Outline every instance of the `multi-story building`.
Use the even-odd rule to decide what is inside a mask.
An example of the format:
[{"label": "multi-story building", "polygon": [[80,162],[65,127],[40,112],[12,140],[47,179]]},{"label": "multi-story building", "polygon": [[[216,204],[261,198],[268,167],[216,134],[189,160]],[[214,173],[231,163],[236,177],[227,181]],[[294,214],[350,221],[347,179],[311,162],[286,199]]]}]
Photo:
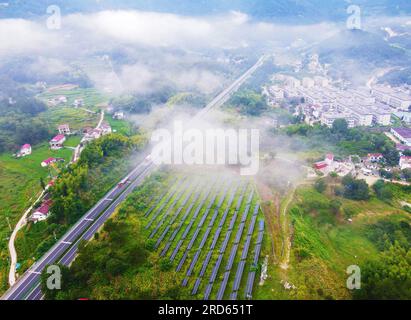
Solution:
[{"label": "multi-story building", "polygon": [[403,110],[408,111],[411,105],[411,95],[401,90],[385,86],[377,86],[373,88],[372,93],[376,98],[379,101],[399,110]]},{"label": "multi-story building", "polygon": [[407,146],[411,146],[411,129],[407,128],[392,128],[391,131],[392,134],[399,140],[404,144]]},{"label": "multi-story building", "polygon": [[342,113],[330,112],[326,112],[321,115],[321,119],[320,120],[322,125],[325,125],[331,128],[335,120],[340,119],[344,119],[347,121],[349,129],[350,128],[352,128],[356,126],[356,121],[351,115]]}]

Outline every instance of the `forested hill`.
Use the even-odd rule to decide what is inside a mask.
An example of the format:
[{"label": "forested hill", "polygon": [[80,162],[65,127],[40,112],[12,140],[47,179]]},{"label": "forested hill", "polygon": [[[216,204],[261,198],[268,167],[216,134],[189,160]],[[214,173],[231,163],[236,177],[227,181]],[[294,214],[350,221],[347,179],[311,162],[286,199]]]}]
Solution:
[{"label": "forested hill", "polygon": [[[63,13],[86,12],[93,12],[108,9],[132,9],[175,13],[185,15],[202,15],[219,14],[231,11],[241,11],[257,19],[297,22],[310,22],[341,19],[346,19],[346,9],[349,4],[344,0],[236,0],[200,0],[196,1],[190,0],[107,0],[103,1],[81,0],[66,1],[62,0],[15,0],[3,3],[0,7],[0,18],[20,17],[27,18],[45,15],[47,6],[54,4],[60,6]],[[411,2],[407,0],[359,0],[354,3],[361,7],[365,15],[379,14],[384,15],[405,15],[411,13]]]}]

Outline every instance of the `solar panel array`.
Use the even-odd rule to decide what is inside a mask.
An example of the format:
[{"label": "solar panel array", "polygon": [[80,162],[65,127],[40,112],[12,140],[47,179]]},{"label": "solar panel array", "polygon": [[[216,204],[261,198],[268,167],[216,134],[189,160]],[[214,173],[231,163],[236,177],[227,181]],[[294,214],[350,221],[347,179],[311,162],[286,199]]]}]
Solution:
[{"label": "solar panel array", "polygon": [[[225,189],[224,187],[223,195],[218,203],[213,215],[202,238],[199,246],[189,267],[186,273],[186,275],[182,283],[183,286],[187,286],[187,284],[199,259],[202,250],[208,238],[216,220],[219,212],[225,199],[228,192],[228,187],[226,187]],[[189,243],[189,245],[188,249],[191,249],[194,243],[195,242],[191,242],[191,247]]]},{"label": "solar panel array", "polygon": [[[177,266],[176,271],[180,271],[182,268],[188,256],[189,250],[193,247],[194,243],[198,236],[210,212],[212,207],[217,199],[218,193],[219,192],[215,192],[215,193],[198,224],[196,229],[184,253]],[[224,190],[224,186],[222,186],[220,190]]]},{"label": "solar panel array", "polygon": [[181,198],[186,191],[189,190],[189,192],[187,192],[186,196],[183,200],[175,215],[178,215],[179,213],[185,205],[192,194],[194,189],[194,183],[190,184],[186,184],[180,191],[169,206],[166,212],[162,217],[160,221],[158,222],[156,226],[152,231],[149,236],[149,239],[152,239],[161,227],[175,207],[181,199]]},{"label": "solar panel array", "polygon": [[[154,203],[147,211],[144,216],[146,218],[152,213],[157,206],[159,201],[163,198],[165,197],[165,196],[168,192],[168,190],[165,190],[165,191],[161,193],[159,197],[158,196],[155,202],[154,200]],[[153,196],[151,196],[150,200],[147,202],[152,203],[155,197]],[[172,184],[173,184],[177,181],[176,180],[175,178]],[[176,186],[173,187],[176,188]]]},{"label": "solar panel array", "polygon": [[217,229],[214,234],[212,242],[210,245],[206,258],[203,262],[198,278],[196,280],[195,284],[191,293],[193,295],[197,294],[198,290],[199,287],[210,262],[213,253],[216,245],[221,233],[229,212],[231,208],[231,206],[234,200],[235,195],[237,191],[238,186],[235,186],[228,201],[227,206],[222,217],[221,218]]},{"label": "solar panel array", "polygon": [[[226,293],[229,281],[232,286],[230,293],[230,299],[236,299],[239,293],[244,272],[247,266],[247,260],[251,266],[247,281],[247,286],[243,287],[246,297],[251,297],[259,257],[261,250],[262,236],[264,232],[264,223],[260,221],[258,234],[253,257],[249,257],[249,253],[252,239],[259,212],[259,205],[256,205],[251,215],[251,208],[254,197],[254,187],[245,183],[240,187],[240,180],[224,180],[223,176],[219,181],[208,179],[202,183],[184,178],[174,184],[171,191],[163,193],[157,201],[144,215],[149,220],[146,226],[149,239],[155,240],[155,248],[161,250],[161,257],[167,257],[171,262],[176,261],[176,271],[185,273],[182,286],[191,286],[191,295],[197,295],[200,291],[204,293],[204,299],[210,299],[211,295],[216,295],[218,300],[222,300]],[[221,279],[221,285],[215,288],[216,293],[212,293],[217,279]],[[220,267],[225,262],[225,268]],[[236,272],[232,271],[235,266]]]},{"label": "solar panel array", "polygon": [[236,222],[241,205],[248,185],[244,185],[236,206],[235,211],[229,225],[226,235],[222,244],[219,251],[219,255],[215,264],[212,270],[212,273],[209,280],[204,293],[204,299],[207,300],[209,299],[218,272],[229,241]]},{"label": "solar panel array", "polygon": [[[251,204],[254,194],[254,188],[247,199],[246,207],[243,213],[235,238],[230,254],[229,259],[226,265],[225,270],[221,284],[217,294],[217,300],[222,300],[229,280],[230,275],[238,249],[241,238],[242,237],[249,210],[250,210]],[[205,298],[208,299],[206,291]]]},{"label": "solar panel array", "polygon": [[180,181],[179,186],[175,188],[171,191],[166,199],[161,205],[155,212],[151,219],[149,221],[145,228],[145,229],[149,229],[154,222],[161,213],[166,206],[167,206],[169,202],[178,190],[181,185],[183,184],[186,179],[185,178]]}]

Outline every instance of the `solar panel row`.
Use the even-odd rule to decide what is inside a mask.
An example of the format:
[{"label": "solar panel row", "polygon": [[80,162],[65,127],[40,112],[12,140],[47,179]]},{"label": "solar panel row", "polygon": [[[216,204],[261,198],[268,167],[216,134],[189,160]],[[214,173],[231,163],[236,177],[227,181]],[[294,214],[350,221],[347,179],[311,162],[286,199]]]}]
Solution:
[{"label": "solar panel row", "polygon": [[254,194],[254,190],[253,188],[247,200],[246,206],[242,216],[240,224],[237,231],[233,246],[232,246],[229,258],[225,268],[225,273],[219,289],[217,295],[217,300],[222,300],[225,292],[228,281],[232,268],[238,249],[239,243],[241,239],[244,229],[248,214],[250,209],[250,205]]},{"label": "solar panel row", "polygon": [[[171,246],[175,238],[180,231],[188,217],[194,206],[201,194],[202,186],[200,185],[197,190],[189,206],[186,210],[185,213],[177,227],[169,237],[167,242],[160,255],[160,256],[164,257],[167,253]],[[157,249],[177,219],[181,211],[183,210],[189,199],[189,195],[187,195],[181,205],[173,217],[169,222],[168,227],[164,230],[162,234],[155,244]],[[212,189],[212,183],[210,186],[197,207],[193,216],[192,220],[196,218],[208,196]],[[172,261],[173,261],[179,250],[183,242],[180,240],[170,259]],[[185,237],[184,236],[182,239],[183,241]]]},{"label": "solar panel row", "polygon": [[246,285],[245,296],[246,299],[251,299],[252,297],[252,293],[255,279],[256,275],[256,271],[261,250],[262,243],[264,232],[264,220],[260,220],[259,223],[259,229],[256,244],[254,250],[254,254],[253,263],[249,272]]},{"label": "solar panel row", "polygon": [[157,218],[169,202],[172,197],[174,196],[177,191],[181,186],[185,180],[186,179],[182,179],[176,188],[170,192],[168,196],[158,209],[155,212],[155,213],[146,226],[145,229],[149,229],[153,223]]},{"label": "solar panel row", "polygon": [[247,237],[246,237],[242,252],[241,259],[240,263],[238,265],[234,280],[234,282],[231,295],[230,294],[230,299],[232,300],[236,300],[240,286],[245,265],[253,233],[254,233],[255,224],[257,217],[259,209],[259,204],[257,204],[254,209],[253,215],[250,223],[248,229]]},{"label": "solar panel row", "polygon": [[236,193],[237,193],[238,185],[236,185],[232,191],[225,210],[223,215],[220,220],[218,227],[213,237],[213,241],[210,245],[206,258],[203,262],[198,278],[192,291],[192,295],[193,295],[197,294],[199,286],[204,275],[207,269],[215,247],[220,236],[222,229],[223,226],[226,220],[232,204],[234,200]]},{"label": "solar panel row", "polygon": [[[158,205],[158,203],[160,200],[160,199],[164,198],[171,188],[172,189],[173,189],[173,187],[170,188],[165,190],[165,191],[161,193],[159,197],[156,199],[155,204],[151,206],[145,214],[144,217],[147,218],[154,210]],[[172,183],[169,184],[172,185],[176,183],[177,179],[174,179]],[[149,203],[152,203],[152,201],[154,198],[154,196],[153,195],[150,199]],[[176,188],[178,187],[174,186],[174,188]],[[184,178],[182,179],[187,179],[185,178]]]},{"label": "solar panel row", "polygon": [[[158,222],[156,226],[152,231],[149,236],[149,240],[150,238],[151,240],[161,227],[168,217],[180,200],[182,196],[187,190],[187,189],[192,190],[192,184],[186,184],[186,186],[180,190],[178,194],[174,199],[172,203],[169,206],[166,212]],[[191,190],[190,192],[188,192],[183,202],[183,203],[187,201],[187,199],[191,196],[192,192]]]},{"label": "solar panel row", "polygon": [[[227,194],[227,187],[223,187],[223,194],[219,200],[217,207],[214,211],[214,213],[209,223],[205,233],[202,238],[200,245],[195,254],[186,273],[186,277],[183,281],[183,286],[186,286],[188,282],[188,278],[192,275],[193,270],[197,263],[202,249],[208,237],[212,227],[217,217],[219,209],[223,203],[225,198]],[[205,219],[202,219],[188,246],[186,251],[191,250],[198,235],[201,230],[201,226],[205,223]],[[181,259],[186,259],[188,255],[184,255]],[[180,260],[179,266],[181,264],[180,270],[183,265]],[[210,209],[205,210],[207,211],[211,211],[211,205]]]}]

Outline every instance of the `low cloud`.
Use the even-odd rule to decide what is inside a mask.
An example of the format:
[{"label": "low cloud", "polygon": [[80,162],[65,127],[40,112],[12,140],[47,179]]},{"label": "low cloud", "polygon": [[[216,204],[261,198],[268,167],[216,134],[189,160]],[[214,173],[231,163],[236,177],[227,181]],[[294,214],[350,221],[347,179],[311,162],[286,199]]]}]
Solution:
[{"label": "low cloud", "polygon": [[[68,71],[73,62],[95,59],[107,54],[112,56],[112,61],[108,68],[87,68],[86,73],[98,88],[115,93],[130,91],[141,93],[149,93],[164,85],[174,86],[179,89],[189,91],[193,90],[208,94],[213,92],[221,86],[224,80],[221,73],[202,64],[210,53],[235,52],[244,48],[265,48],[269,52],[276,46],[287,46],[299,39],[303,39],[307,43],[322,40],[339,29],[334,25],[327,23],[305,26],[288,26],[254,21],[241,12],[232,12],[228,14],[203,17],[189,17],[163,13],[119,10],[120,11],[105,11],[89,14],[73,14],[62,17],[61,30],[51,30],[46,27],[46,17],[42,20],[32,21],[20,19],[0,19],[0,58],[4,59],[17,56],[35,58],[31,70],[49,74]],[[116,54],[120,51],[125,54],[120,58]],[[97,61],[103,65],[105,61]]]}]

